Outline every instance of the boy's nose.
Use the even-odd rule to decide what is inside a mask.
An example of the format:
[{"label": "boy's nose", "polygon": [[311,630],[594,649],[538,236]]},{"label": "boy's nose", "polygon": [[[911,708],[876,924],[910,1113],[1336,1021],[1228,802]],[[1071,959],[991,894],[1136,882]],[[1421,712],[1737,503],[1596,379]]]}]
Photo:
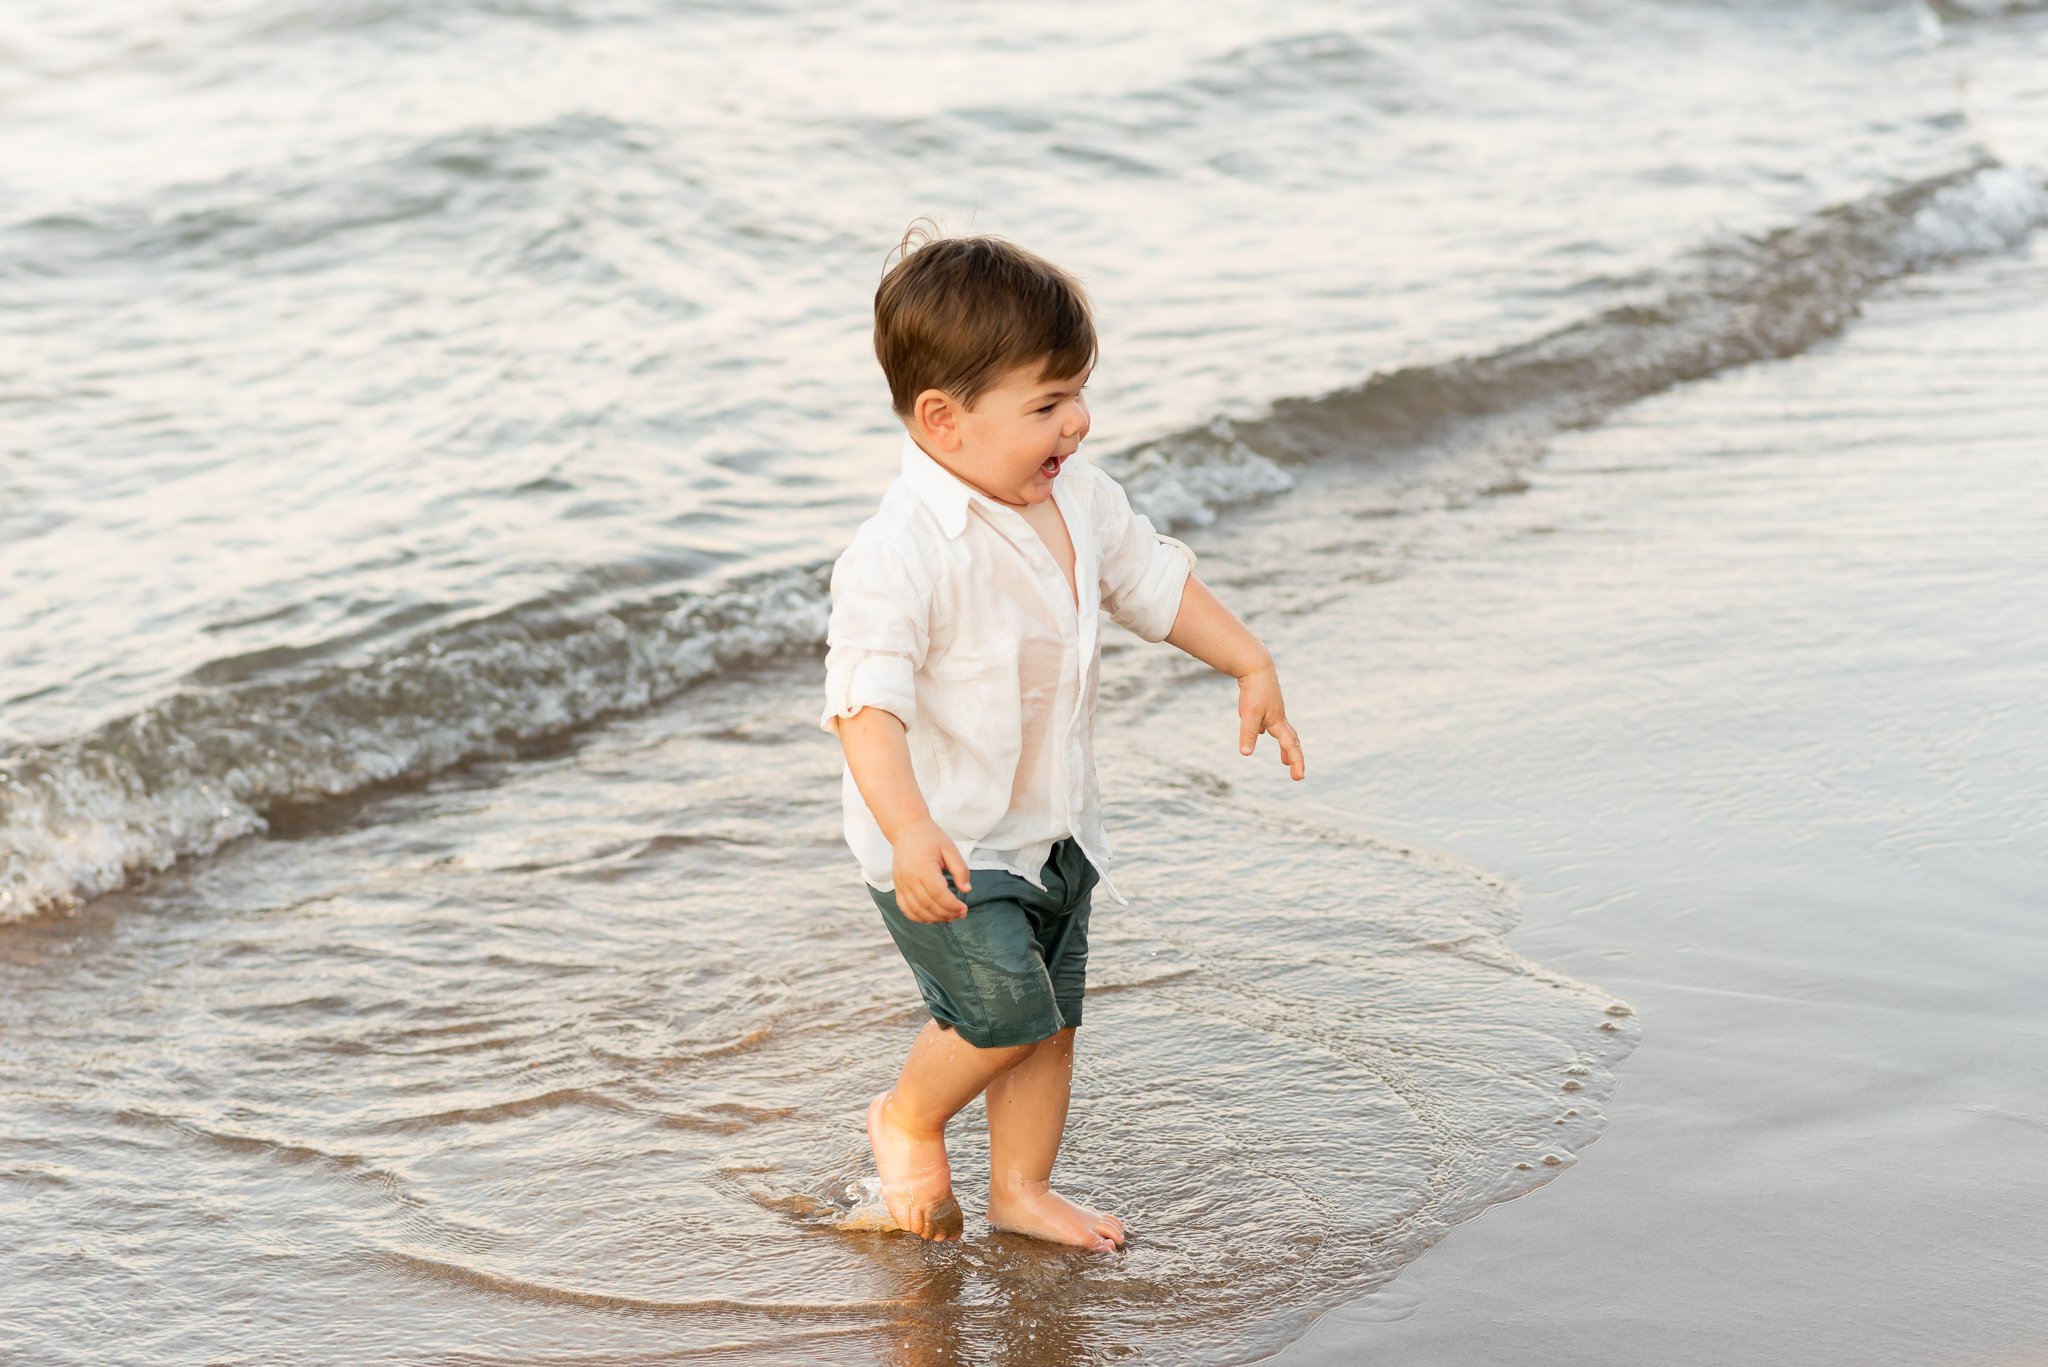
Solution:
[{"label": "boy's nose", "polygon": [[1088,432],[1090,416],[1089,407],[1084,397],[1076,393],[1065,407],[1063,413],[1062,433],[1065,438],[1077,440]]}]

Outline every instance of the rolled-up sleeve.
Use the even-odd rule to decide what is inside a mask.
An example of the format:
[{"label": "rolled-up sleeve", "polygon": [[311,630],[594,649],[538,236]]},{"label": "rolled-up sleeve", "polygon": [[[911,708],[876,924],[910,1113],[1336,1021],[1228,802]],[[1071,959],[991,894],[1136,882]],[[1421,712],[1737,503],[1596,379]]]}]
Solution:
[{"label": "rolled-up sleeve", "polygon": [[1099,469],[1096,532],[1100,549],[1101,605],[1115,623],[1148,642],[1164,641],[1176,621],[1185,585],[1197,562],[1195,552],[1176,538],[1157,532],[1149,518],[1134,511],[1122,486]]},{"label": "rolled-up sleeve", "polygon": [[922,577],[914,573],[905,555],[890,542],[874,537],[858,537],[836,561],[831,578],[831,607],[827,626],[826,697],[820,728],[837,734],[839,720],[870,706],[893,713],[907,729],[916,724],[915,673],[922,666],[928,649],[929,593]]}]

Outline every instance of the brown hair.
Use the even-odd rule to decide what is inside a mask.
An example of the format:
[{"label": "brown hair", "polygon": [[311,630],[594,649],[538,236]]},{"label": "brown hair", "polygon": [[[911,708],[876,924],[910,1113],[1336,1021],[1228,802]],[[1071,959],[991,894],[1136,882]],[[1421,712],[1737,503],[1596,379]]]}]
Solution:
[{"label": "brown hair", "polygon": [[897,249],[904,256],[886,271],[875,296],[874,348],[890,387],[894,411],[907,419],[920,392],[937,387],[969,407],[1006,371],[1045,357],[1044,379],[1067,378],[1086,372],[1096,357],[1097,340],[1086,296],[1072,276],[1033,253],[994,236],[944,237],[913,223]]}]

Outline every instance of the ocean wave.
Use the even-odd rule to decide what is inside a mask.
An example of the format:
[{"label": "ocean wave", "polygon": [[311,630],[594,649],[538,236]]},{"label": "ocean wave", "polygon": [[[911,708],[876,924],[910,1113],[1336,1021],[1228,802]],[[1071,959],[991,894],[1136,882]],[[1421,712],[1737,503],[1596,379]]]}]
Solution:
[{"label": "ocean wave", "polygon": [[416,30],[433,37],[450,35],[466,21],[516,22],[551,29],[579,29],[601,22],[613,22],[630,14],[593,13],[590,5],[574,3],[545,3],[540,0],[467,0],[463,3],[422,6],[399,0],[351,0],[347,3],[309,3],[305,0],[274,0],[234,19],[235,41],[273,41],[294,43],[333,34],[354,35],[373,31]]},{"label": "ocean wave", "polygon": [[70,906],[186,857],[209,854],[238,837],[267,830],[277,810],[420,780],[464,762],[516,756],[535,743],[607,717],[654,706],[714,673],[749,666],[821,641],[828,607],[829,565],[749,576],[706,594],[679,593],[607,610],[580,610],[551,602],[525,605],[417,636],[365,665],[325,665],[212,687],[196,683],[84,736],[19,750],[0,759],[0,827],[6,855],[0,866],[0,920]]},{"label": "ocean wave", "polygon": [[1888,280],[1964,258],[2016,248],[2048,215],[2048,189],[2025,170],[1987,160],[1822,211],[1806,221],[1757,236],[1710,245],[1682,259],[1625,303],[1500,351],[1374,374],[1361,385],[1314,397],[1282,400],[1255,421],[1212,423],[1164,443],[1189,450],[1234,444],[1281,465],[1332,458],[1379,463],[1488,447],[1527,452],[1558,430],[1592,424],[1623,405],[1685,382],[1756,361],[1794,355],[1843,330],[1869,292]]},{"label": "ocean wave", "polygon": [[672,213],[702,199],[700,188],[685,171],[666,170],[651,128],[580,110],[522,126],[478,126],[395,146],[349,146],[355,165],[310,172],[305,159],[240,171],[226,178],[164,186],[145,196],[47,213],[0,228],[0,278],[95,266],[248,270],[281,255],[358,244],[362,235],[388,228],[453,237],[472,244],[489,223],[501,222],[508,234],[530,233],[537,200],[562,212],[537,216],[548,224],[566,219],[591,192],[624,176],[661,175]]},{"label": "ocean wave", "polygon": [[1929,10],[1944,20],[1964,22],[2001,19],[2048,12],[2048,0],[1923,0]]},{"label": "ocean wave", "polygon": [[[738,579],[707,593],[682,592],[604,609],[550,599],[423,632],[364,665],[287,662],[274,670],[221,661],[193,673],[178,692],[83,736],[0,756],[0,921],[62,909],[255,832],[292,807],[419,781],[466,761],[511,757],[572,729],[662,703],[712,675],[820,651],[828,609],[829,562]],[[1592,423],[1632,400],[1751,361],[1794,355],[1844,328],[1872,289],[1904,274],[2018,246],[2048,215],[2048,190],[2030,173],[1988,160],[1831,208],[1773,233],[1711,245],[1680,260],[1623,304],[1494,353],[1376,373],[1356,387],[1278,402],[1255,420],[1217,419],[1104,459],[1162,531],[1210,523],[1222,511],[1292,488],[1289,466],[1330,459],[1419,481],[1435,498],[1509,487],[1499,464],[1533,459],[1552,432]]]}]

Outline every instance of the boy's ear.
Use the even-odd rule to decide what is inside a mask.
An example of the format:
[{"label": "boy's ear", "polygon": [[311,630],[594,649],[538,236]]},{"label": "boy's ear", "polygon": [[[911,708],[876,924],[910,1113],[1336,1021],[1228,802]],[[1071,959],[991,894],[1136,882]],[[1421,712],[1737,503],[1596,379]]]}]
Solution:
[{"label": "boy's ear", "polygon": [[931,387],[920,393],[914,402],[911,417],[912,433],[949,454],[959,449],[961,439],[958,421],[959,406],[954,399],[941,390]]}]

